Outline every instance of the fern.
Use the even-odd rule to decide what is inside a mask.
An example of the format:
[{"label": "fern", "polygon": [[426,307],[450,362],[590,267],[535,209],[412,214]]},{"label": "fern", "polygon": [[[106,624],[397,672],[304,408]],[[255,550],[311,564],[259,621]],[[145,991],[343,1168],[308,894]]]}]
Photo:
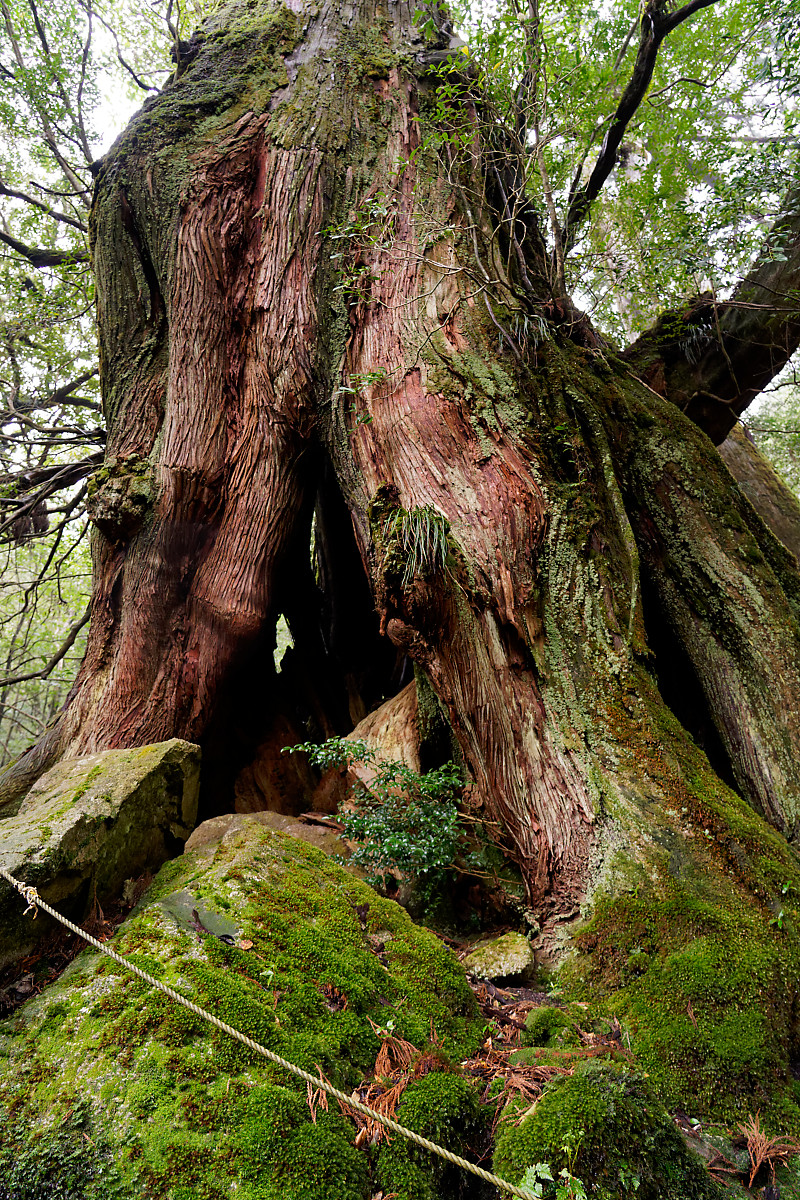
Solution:
[{"label": "fern", "polygon": [[444,567],[447,559],[449,523],[442,513],[429,504],[408,510],[399,509],[386,516],[382,526],[382,533],[385,547],[392,550],[402,563],[402,585],[407,588],[416,577],[431,577]]}]

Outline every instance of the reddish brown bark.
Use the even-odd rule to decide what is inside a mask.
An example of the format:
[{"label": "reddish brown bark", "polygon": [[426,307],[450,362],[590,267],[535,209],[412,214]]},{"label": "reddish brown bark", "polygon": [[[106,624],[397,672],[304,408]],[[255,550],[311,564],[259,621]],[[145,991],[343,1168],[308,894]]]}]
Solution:
[{"label": "reddish brown bark", "polygon": [[[233,779],[240,769],[240,806],[272,785],[277,733],[310,723],[318,737],[340,729],[408,681],[412,659],[445,710],[484,813],[506,831],[540,916],[573,916],[601,862],[623,835],[639,842],[663,780],[654,768],[622,769],[632,726],[651,739],[663,706],[645,675],[646,625],[667,624],[693,670],[704,678],[703,716],[716,725],[731,778],[781,827],[794,828],[795,793],[781,777],[800,743],[796,720],[770,716],[769,676],[789,712],[800,711],[796,574],[730,492],[731,481],[695,427],[609,356],[567,305],[540,307],[520,281],[522,265],[538,281],[544,246],[509,244],[497,218],[477,130],[461,162],[424,113],[438,83],[407,57],[412,13],[401,5],[384,13],[376,41],[373,4],[322,12],[303,30],[287,8],[217,29],[177,81],[133,123],[98,178],[94,223],[104,390],[110,420],[109,481],[99,480],[93,621],[86,660],[58,730],[11,772],[10,787],[31,777],[52,756],[181,736],[204,744],[207,808],[233,807]],[[447,546],[446,560],[412,572],[398,558],[389,523],[434,512]],[[271,660],[275,618],[283,610],[297,634],[294,659],[277,687]],[[304,557],[316,505],[318,583]],[[541,333],[538,347],[517,333],[529,308]],[[765,561],[755,572],[740,560],[743,543]],[[367,580],[384,637],[370,627]],[[462,126],[477,114],[471,99],[460,108]],[[747,627],[758,620],[763,631],[747,643]]]}]

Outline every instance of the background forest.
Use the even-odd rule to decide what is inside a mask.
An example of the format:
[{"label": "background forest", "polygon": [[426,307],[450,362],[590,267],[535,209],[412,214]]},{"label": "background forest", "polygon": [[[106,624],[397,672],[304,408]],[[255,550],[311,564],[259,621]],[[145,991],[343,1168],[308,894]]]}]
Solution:
[{"label": "background forest", "polygon": [[[35,740],[65,700],[84,650],[91,567],[88,534],[94,473],[101,462],[105,435],[100,399],[88,235],[92,180],[98,161],[133,111],[165,83],[193,29],[215,5],[138,4],[133,0],[97,5],[85,0],[38,7],[35,0],[2,0],[0,75],[0,387],[2,414],[0,447],[0,761],[8,761]],[[800,141],[798,64],[800,15],[796,2],[721,0],[701,17],[678,26],[661,50],[650,89],[625,133],[616,168],[597,199],[586,235],[563,265],[566,289],[612,344],[631,344],[663,308],[704,292],[724,301],[776,218],[786,181],[795,174]],[[549,221],[551,245],[557,245],[560,213],[596,154],[630,68],[640,18],[634,6],[563,0],[547,7],[535,68],[540,79],[537,118],[529,135],[526,187]],[[500,118],[508,118],[529,65],[525,57],[529,9],[509,3],[450,6]],[[795,491],[800,487],[800,391],[793,362],[743,417],[745,428]],[[533,345],[541,332],[527,316],[513,336]],[[383,216],[378,202],[365,220],[377,240]],[[687,335],[700,345],[710,330],[694,324]],[[290,641],[282,622],[277,657]],[[785,257],[778,238],[771,249],[775,262]]]}]

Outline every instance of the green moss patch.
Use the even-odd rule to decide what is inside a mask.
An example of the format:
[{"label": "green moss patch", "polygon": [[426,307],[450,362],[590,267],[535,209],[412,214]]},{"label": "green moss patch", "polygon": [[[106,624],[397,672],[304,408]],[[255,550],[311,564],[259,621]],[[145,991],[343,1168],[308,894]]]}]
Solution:
[{"label": "green moss patch", "polygon": [[[489,1111],[480,1109],[475,1086],[459,1075],[435,1071],[414,1082],[405,1090],[396,1116],[397,1120],[416,1132],[462,1156],[478,1152],[485,1146],[489,1133]],[[392,1143],[381,1149],[378,1160],[378,1175],[385,1193],[395,1193],[404,1200],[439,1200],[443,1197],[460,1196],[463,1173],[445,1161],[401,1138],[393,1138]]]},{"label": "green moss patch", "polygon": [[520,1183],[528,1168],[546,1162],[555,1178],[565,1169],[583,1182],[587,1195],[598,1200],[618,1200],[633,1195],[642,1200],[715,1200],[723,1194],[696,1156],[691,1153],[643,1074],[612,1063],[579,1063],[573,1075],[555,1080],[547,1089],[531,1114],[520,1121],[520,1111],[506,1113],[498,1134],[494,1163],[496,1171],[511,1181]]},{"label": "green moss patch", "polygon": [[790,1066],[796,1052],[796,1005],[800,960],[795,934],[770,925],[769,920],[737,897],[732,887],[726,896],[721,888],[716,905],[700,892],[667,877],[662,895],[642,891],[600,902],[593,920],[576,940],[589,954],[567,972],[578,994],[599,999],[630,1028],[636,1055],[651,1075],[667,1105],[733,1122],[759,1109],[773,1130],[800,1129],[800,1112]]},{"label": "green moss patch", "polygon": [[[628,1030],[631,1047],[667,1106],[734,1125],[758,1109],[771,1133],[800,1133],[800,1107],[792,1069],[798,1056],[798,998],[800,986],[800,873],[796,852],[758,814],[714,776],[704,755],[687,741],[684,732],[653,697],[657,723],[618,715],[616,729],[624,744],[623,769],[640,788],[661,789],[650,812],[641,809],[642,834],[609,858],[588,919],[572,940],[576,953],[561,971],[567,994],[619,1019]],[[619,820],[631,820],[633,805],[626,811],[620,804]]]},{"label": "green moss patch", "polygon": [[557,1007],[544,1006],[531,1010],[526,1019],[522,1040],[524,1045],[535,1047],[561,1048],[580,1045],[580,1024],[572,1014]]}]

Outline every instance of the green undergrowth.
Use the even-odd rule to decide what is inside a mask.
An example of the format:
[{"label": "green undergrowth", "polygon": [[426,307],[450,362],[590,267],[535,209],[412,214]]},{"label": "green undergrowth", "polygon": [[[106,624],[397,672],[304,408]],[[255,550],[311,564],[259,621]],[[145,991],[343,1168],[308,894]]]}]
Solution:
[{"label": "green undergrowth", "polygon": [[[355,1130],[331,1101],[329,1111],[317,1103],[314,1122],[303,1082],[266,1061],[101,956],[85,951],[46,993],[0,1026],[0,1144],[7,1156],[28,1161],[32,1190],[12,1194],[18,1200],[35,1195],[36,1171],[72,1200],[92,1200],[107,1196],[203,1200],[231,1195],[248,1200],[367,1200],[376,1163],[354,1145]],[[315,848],[253,824],[215,846],[169,863],[110,944],[143,969],[289,1060],[316,1074],[318,1069],[347,1093],[372,1071],[381,1043],[380,1030],[391,1030],[423,1049],[433,1036],[446,1065],[473,1053],[482,1032],[473,997],[455,956],[392,901],[382,898]],[[72,1175],[71,1156],[89,1144],[103,1149],[91,1158],[105,1163],[105,1175]],[[438,1114],[443,1090],[469,1087],[457,1076],[439,1072],[440,1085],[424,1082]],[[409,1092],[408,1115],[433,1129],[435,1120]],[[198,927],[233,930],[231,944]],[[421,1177],[436,1178],[435,1169],[420,1162]],[[117,1192],[106,1185],[113,1173]]]},{"label": "green undergrowth", "polygon": [[641,1200],[721,1200],[724,1191],[710,1178],[700,1159],[686,1148],[681,1136],[644,1075],[624,1065],[589,1061],[576,1064],[574,1073],[551,1082],[529,1116],[519,1104],[507,1110],[498,1130],[494,1163],[496,1171],[513,1182],[521,1182],[528,1167],[546,1163],[555,1178],[564,1170],[583,1182],[587,1196],[596,1200],[621,1200],[629,1195]]}]

